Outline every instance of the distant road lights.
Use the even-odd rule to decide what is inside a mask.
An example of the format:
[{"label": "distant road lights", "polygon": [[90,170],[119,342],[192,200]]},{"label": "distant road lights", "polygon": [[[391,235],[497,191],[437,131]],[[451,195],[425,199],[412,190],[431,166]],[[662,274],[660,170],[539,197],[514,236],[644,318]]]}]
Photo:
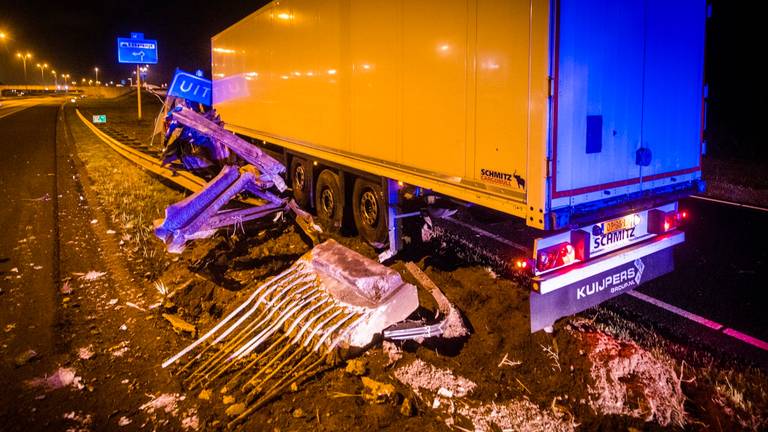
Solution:
[{"label": "distant road lights", "polygon": [[98,82],[98,78],[99,68],[97,67],[94,68],[95,74],[95,78],[96,82]]}]

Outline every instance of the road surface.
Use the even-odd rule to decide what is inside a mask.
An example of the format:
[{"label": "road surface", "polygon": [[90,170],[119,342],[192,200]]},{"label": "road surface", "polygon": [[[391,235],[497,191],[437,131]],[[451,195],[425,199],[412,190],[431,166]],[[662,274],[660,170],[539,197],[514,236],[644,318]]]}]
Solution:
[{"label": "road surface", "polygon": [[650,297],[712,322],[712,328],[699,324],[661,307],[651,305],[642,300],[625,295],[613,300],[613,304],[634,311],[644,319],[696,339],[704,339],[712,345],[750,357],[761,364],[768,365],[768,352],[742,340],[741,334],[757,339],[757,344],[768,342],[768,293],[766,282],[768,278],[768,249],[765,244],[768,237],[768,212],[695,199],[681,201],[681,208],[689,210],[690,218],[683,228],[687,240],[675,250],[675,271],[640,286],[637,291]]}]

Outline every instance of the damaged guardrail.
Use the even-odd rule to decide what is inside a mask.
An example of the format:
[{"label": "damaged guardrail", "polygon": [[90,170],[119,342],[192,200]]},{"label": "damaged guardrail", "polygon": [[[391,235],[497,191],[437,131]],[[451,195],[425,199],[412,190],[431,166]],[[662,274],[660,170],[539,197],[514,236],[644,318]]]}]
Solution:
[{"label": "damaged guardrail", "polygon": [[[281,175],[287,170],[284,165],[258,148],[224,129],[220,124],[184,106],[177,106],[167,115],[170,122],[166,146],[175,144],[186,133],[188,143],[196,143],[207,148],[211,159],[222,161],[230,158],[230,150],[245,162],[244,166],[224,165],[218,174],[204,188],[166,209],[165,219],[156,223],[155,234],[165,242],[169,252],[180,253],[184,248],[187,241],[211,236],[218,230],[226,227],[241,225],[245,222],[254,220],[285,211],[291,213],[302,230],[316,243],[316,234],[322,231],[309,214],[299,208],[293,199],[282,198],[269,190],[273,188],[282,193],[288,189]],[[234,209],[222,209],[242,193],[249,193],[264,202],[260,206]],[[168,163],[173,158],[166,156],[163,163]],[[196,166],[210,166],[206,163],[199,162]]]}]

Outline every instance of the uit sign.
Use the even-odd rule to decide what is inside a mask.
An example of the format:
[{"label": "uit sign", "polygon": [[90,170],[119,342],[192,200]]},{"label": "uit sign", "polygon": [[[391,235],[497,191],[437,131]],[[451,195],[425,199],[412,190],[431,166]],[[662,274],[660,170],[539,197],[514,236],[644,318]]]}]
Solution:
[{"label": "uit sign", "polygon": [[190,101],[201,103],[210,106],[212,105],[212,84],[210,80],[179,70],[177,70],[168,91],[169,95],[186,99]]}]

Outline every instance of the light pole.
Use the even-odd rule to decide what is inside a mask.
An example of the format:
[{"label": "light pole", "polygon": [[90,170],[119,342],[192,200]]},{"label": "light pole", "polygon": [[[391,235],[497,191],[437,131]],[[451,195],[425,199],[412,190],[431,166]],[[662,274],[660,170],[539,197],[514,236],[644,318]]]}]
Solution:
[{"label": "light pole", "polygon": [[95,74],[95,80],[98,84],[98,76],[99,68],[97,67],[94,68]]},{"label": "light pole", "polygon": [[25,84],[27,84],[27,73],[26,62],[27,60],[32,58],[32,54],[28,52],[24,54],[23,54],[19,52],[16,53],[17,58],[21,59],[23,63],[24,75]]},{"label": "light pole", "polygon": [[57,87],[58,87],[57,74],[55,70],[51,70],[51,72],[54,77],[54,86]]},{"label": "light pole", "polygon": [[36,67],[40,68],[41,72],[41,78],[42,82],[40,83],[44,85],[44,69],[48,68],[48,67],[47,63],[43,63],[42,65],[38,63],[37,65],[36,63]]}]

